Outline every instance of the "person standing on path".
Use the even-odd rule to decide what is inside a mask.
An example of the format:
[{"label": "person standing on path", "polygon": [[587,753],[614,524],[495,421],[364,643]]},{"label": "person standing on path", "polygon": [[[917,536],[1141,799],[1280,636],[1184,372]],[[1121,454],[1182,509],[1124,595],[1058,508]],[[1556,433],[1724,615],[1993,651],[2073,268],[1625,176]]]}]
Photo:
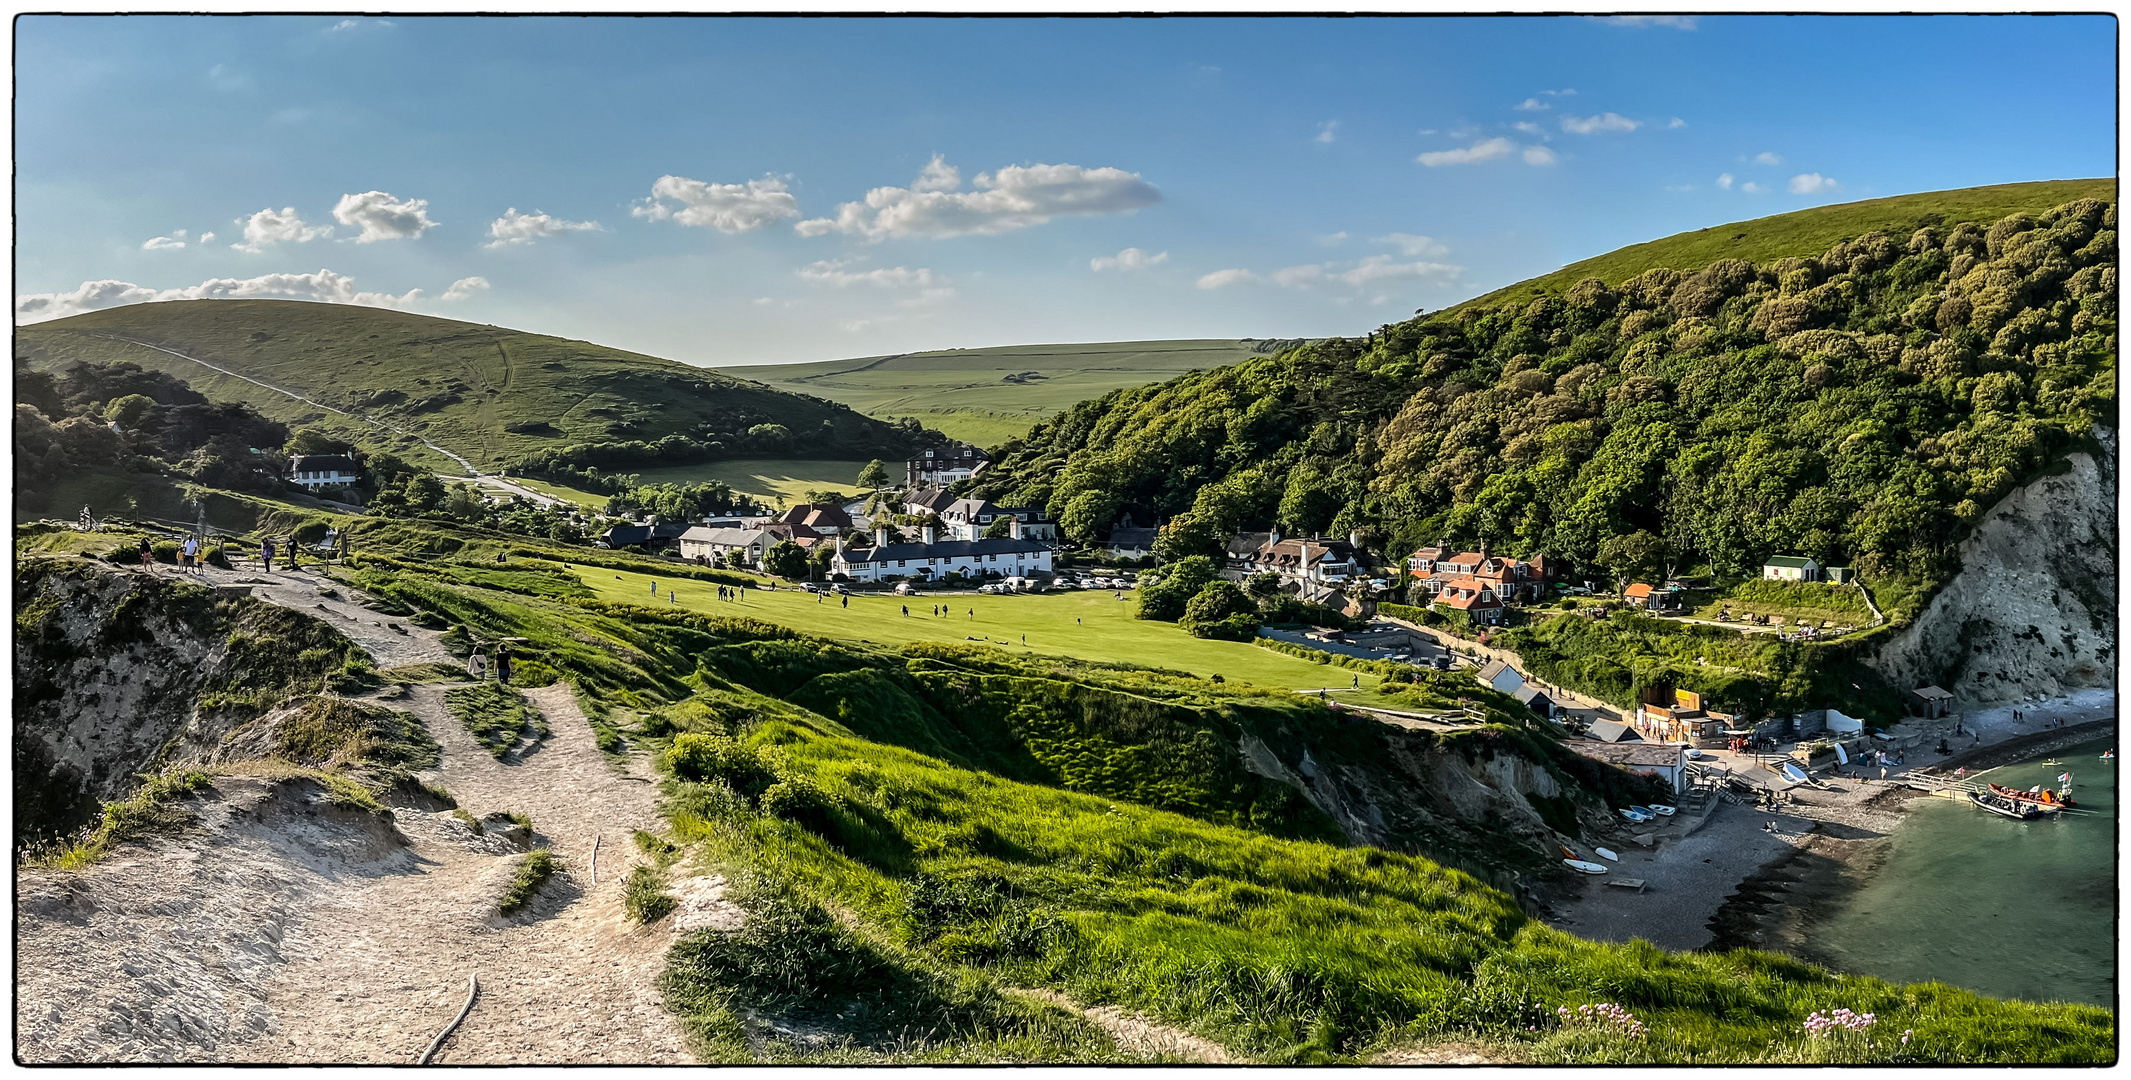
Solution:
[{"label": "person standing on path", "polygon": [[299,546],[295,538],[292,534],[286,538],[285,552],[288,569],[293,572],[301,569],[299,561],[300,557]]},{"label": "person standing on path", "polygon": [[141,540],[139,550],[139,557],[144,569],[152,572],[154,559],[152,543],[148,537],[144,535]]},{"label": "person standing on path", "polygon": [[512,657],[508,642],[499,642],[496,649],[495,665],[499,683],[509,683],[512,671]]},{"label": "person standing on path", "polygon": [[473,681],[480,682],[485,680],[487,663],[485,654],[477,649],[468,659],[468,672]]},{"label": "person standing on path", "polygon": [[199,551],[199,543],[196,537],[188,536],[181,548],[181,568],[197,572],[197,558]]},{"label": "person standing on path", "polygon": [[264,572],[269,574],[273,572],[272,563],[277,550],[274,542],[270,537],[262,540],[261,544],[260,555]]}]

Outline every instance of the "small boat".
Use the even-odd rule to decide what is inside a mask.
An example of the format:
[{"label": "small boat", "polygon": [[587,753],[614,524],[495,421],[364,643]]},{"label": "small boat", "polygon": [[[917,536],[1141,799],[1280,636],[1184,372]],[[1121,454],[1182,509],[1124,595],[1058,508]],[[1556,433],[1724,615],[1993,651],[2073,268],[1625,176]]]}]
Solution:
[{"label": "small boat", "polygon": [[2100,756],[2100,760],[2112,760],[2116,757],[2114,750],[2110,749],[2111,750],[2105,750]]},{"label": "small boat", "polygon": [[1607,861],[1616,862],[1619,860],[1618,854],[1607,848],[1600,847],[1595,849],[1595,853],[1601,858]]},{"label": "small boat", "polygon": [[1640,823],[1651,821],[1653,816],[1633,808],[1619,810],[1620,815],[1631,822]]},{"label": "small boat", "polygon": [[2018,802],[1991,792],[1979,792],[1969,792],[1970,801],[1981,808],[1998,815],[2025,821],[2036,820],[2046,816],[2046,812],[2028,803]]},{"label": "small boat", "polygon": [[1659,815],[1653,808],[1639,804],[1633,804],[1630,809],[1642,814],[1648,819],[1653,819]]},{"label": "small boat", "polygon": [[1808,783],[1809,776],[1794,763],[1786,762],[1781,765],[1782,774],[1794,783]]},{"label": "small boat", "polygon": [[2077,804],[2068,794],[2044,789],[2024,791],[1990,783],[1988,790],[1993,794],[2019,804],[2027,805],[2047,813],[2054,813]]},{"label": "small boat", "polygon": [[1657,804],[1653,804],[1648,808],[1660,816],[1669,817],[1676,813],[1676,808],[1669,805]]},{"label": "small boat", "polygon": [[1600,875],[1607,873],[1607,868],[1601,864],[1573,859],[1564,859],[1563,863],[1572,870],[1589,875]]}]

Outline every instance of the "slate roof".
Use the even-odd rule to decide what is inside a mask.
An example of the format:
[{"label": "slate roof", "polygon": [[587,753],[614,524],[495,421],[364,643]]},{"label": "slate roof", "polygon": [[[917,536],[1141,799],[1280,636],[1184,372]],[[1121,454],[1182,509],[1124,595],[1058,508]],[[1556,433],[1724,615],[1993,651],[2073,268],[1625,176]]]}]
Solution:
[{"label": "slate roof", "polygon": [[1577,752],[1589,757],[1625,767],[1643,768],[1674,767],[1683,763],[1683,748],[1675,744],[1659,744],[1607,745],[1576,741],[1568,744]]},{"label": "slate roof", "polygon": [[846,550],[844,557],[850,563],[917,560],[1012,554],[1035,554],[1050,551],[1051,545],[1036,541],[999,538],[969,541],[945,540],[928,545],[921,543],[894,543],[868,550]]},{"label": "slate roof", "polygon": [[1764,566],[1770,566],[1783,568],[1804,569],[1815,564],[1809,558],[1797,556],[1772,556],[1764,561]]},{"label": "slate roof", "polygon": [[704,526],[696,526],[686,530],[680,537],[683,541],[701,542],[732,547],[747,547],[765,540],[772,534],[760,529],[715,528]]},{"label": "slate roof", "polygon": [[[1632,728],[1616,721],[1600,720],[1591,724],[1586,734],[1593,738],[1605,743],[1640,742],[1642,737]],[[1584,746],[1577,746],[1581,751]]]}]

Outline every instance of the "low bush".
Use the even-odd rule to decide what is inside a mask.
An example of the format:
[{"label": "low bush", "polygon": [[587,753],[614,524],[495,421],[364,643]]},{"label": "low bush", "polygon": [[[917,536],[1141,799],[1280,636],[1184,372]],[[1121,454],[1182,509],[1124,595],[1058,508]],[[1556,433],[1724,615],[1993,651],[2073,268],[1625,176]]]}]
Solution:
[{"label": "low bush", "polygon": [[528,852],[521,858],[516,874],[500,900],[499,913],[507,915],[515,913],[531,901],[555,870],[555,861],[551,852],[543,848]]},{"label": "low bush", "polygon": [[455,688],[445,693],[445,705],[492,755],[500,760],[516,746],[528,727],[535,728],[536,735],[545,733],[533,709],[517,691],[495,683],[483,683],[472,686]]},{"label": "low bush", "polygon": [[678,904],[676,898],[666,891],[667,882],[663,873],[649,864],[638,864],[629,873],[624,884],[624,908],[628,917],[640,925],[650,925],[670,914]]}]

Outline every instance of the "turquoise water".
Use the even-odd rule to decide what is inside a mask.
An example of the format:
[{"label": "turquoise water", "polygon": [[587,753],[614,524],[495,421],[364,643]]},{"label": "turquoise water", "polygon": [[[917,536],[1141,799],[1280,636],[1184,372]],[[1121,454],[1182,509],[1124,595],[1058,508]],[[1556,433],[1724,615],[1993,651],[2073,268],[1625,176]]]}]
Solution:
[{"label": "turquoise water", "polygon": [[2094,813],[2026,823],[2000,817],[1966,804],[1939,799],[1915,801],[1908,819],[1894,833],[1886,861],[1861,888],[1814,922],[1810,958],[1840,970],[1905,982],[1936,980],[1998,997],[2111,1005],[2115,992],[2116,761],[2097,760],[2113,739],[2078,745],[2049,756],[2061,765],[2025,762],[1992,770],[1983,779],[2024,789],[2037,784],[2055,787],[2058,773],[2070,771],[2077,805]]}]

